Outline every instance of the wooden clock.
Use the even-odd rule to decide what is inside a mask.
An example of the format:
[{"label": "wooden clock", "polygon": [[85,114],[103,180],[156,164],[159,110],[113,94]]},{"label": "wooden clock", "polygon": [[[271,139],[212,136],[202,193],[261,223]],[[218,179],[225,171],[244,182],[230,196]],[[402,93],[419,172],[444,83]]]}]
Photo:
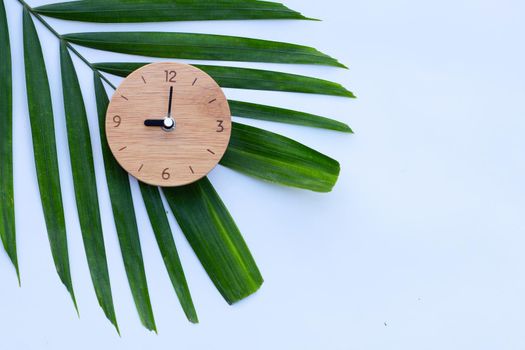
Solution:
[{"label": "wooden clock", "polygon": [[180,186],[192,183],[207,175],[218,163],[226,151],[231,136],[231,115],[228,102],[222,90],[212,78],[200,69],[186,64],[167,62],[146,65],[133,72],[123,81],[114,94],[107,110],[105,127],[109,146],[118,163],[128,172],[142,182],[152,185],[167,187]]}]

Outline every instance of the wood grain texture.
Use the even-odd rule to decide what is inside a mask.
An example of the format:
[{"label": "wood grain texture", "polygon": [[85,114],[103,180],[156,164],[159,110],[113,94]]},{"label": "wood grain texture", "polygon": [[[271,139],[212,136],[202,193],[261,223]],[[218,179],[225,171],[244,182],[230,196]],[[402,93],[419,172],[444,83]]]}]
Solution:
[{"label": "wood grain texture", "polygon": [[[219,86],[211,77],[201,70],[189,65],[170,62],[163,62],[147,65],[131,73],[118,88],[113,96],[106,115],[106,131],[109,147],[120,165],[133,176],[146,184],[168,187],[180,186],[192,183],[207,175],[218,163],[226,151],[231,136],[231,115],[227,99]],[[162,119],[167,116],[170,86],[173,86],[172,116],[176,123],[175,131],[168,132],[159,127],[148,127],[143,124],[146,119]]]}]

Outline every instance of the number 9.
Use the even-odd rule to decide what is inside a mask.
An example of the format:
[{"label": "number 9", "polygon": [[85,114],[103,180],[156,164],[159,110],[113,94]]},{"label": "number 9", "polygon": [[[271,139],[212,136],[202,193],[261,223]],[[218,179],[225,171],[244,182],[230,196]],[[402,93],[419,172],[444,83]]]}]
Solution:
[{"label": "number 9", "polygon": [[115,128],[120,126],[121,122],[121,117],[119,115],[115,115],[113,118],[113,122],[116,124],[114,126]]}]

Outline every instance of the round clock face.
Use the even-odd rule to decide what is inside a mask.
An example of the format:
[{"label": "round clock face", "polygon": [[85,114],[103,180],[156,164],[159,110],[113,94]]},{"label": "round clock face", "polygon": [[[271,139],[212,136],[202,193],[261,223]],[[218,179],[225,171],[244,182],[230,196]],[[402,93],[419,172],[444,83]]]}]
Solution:
[{"label": "round clock face", "polygon": [[106,117],[106,133],[109,146],[118,163],[133,176],[146,184],[168,187],[185,185],[199,180],[211,171],[218,163],[226,151],[231,136],[231,115],[227,100],[222,90],[212,78],[201,70],[186,64],[165,62],[150,64],[140,68],[129,75],[116,90],[109,105]]}]

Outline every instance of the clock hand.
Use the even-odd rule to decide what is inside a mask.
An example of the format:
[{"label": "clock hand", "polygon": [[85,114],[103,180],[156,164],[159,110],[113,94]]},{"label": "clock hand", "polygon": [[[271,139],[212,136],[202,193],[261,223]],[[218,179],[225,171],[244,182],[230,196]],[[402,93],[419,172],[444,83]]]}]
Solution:
[{"label": "clock hand", "polygon": [[146,126],[153,127],[164,127],[164,119],[147,119],[144,121],[144,125]]},{"label": "clock hand", "polygon": [[169,117],[162,119],[147,119],[144,121],[144,125],[150,127],[161,127],[168,131],[173,129],[175,125],[175,123],[173,119]]},{"label": "clock hand", "polygon": [[167,117],[170,118],[171,118],[172,101],[173,99],[173,86],[170,86],[169,96],[168,109]]}]

